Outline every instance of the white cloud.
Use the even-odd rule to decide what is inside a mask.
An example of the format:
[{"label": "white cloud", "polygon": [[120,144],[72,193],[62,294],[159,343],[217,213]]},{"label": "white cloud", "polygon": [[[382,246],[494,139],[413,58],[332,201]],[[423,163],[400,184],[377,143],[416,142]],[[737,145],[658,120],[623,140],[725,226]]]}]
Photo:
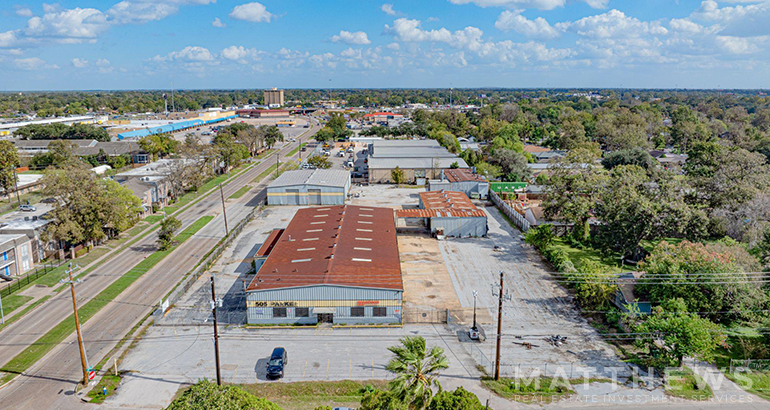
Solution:
[{"label": "white cloud", "polygon": [[180,6],[187,5],[208,5],[216,2],[216,0],[125,0],[116,4],[109,9],[106,14],[109,16],[111,21],[117,24],[140,24],[152,21],[158,21],[179,11]]},{"label": "white cloud", "polygon": [[41,17],[34,17],[29,20],[24,33],[27,37],[36,38],[51,38],[58,42],[69,43],[79,43],[85,41],[94,41],[102,33],[108,29],[109,25],[105,14],[98,10],[90,8],[83,9],[79,8],[71,9],[54,12],[48,12]]},{"label": "white cloud", "polygon": [[439,18],[437,17],[429,17],[425,20],[428,22],[438,22],[439,20]]},{"label": "white cloud", "polygon": [[593,38],[622,38],[637,37],[645,34],[658,35],[665,35],[669,31],[658,22],[643,22],[635,18],[626,16],[622,11],[616,10],[612,10],[603,14],[586,17],[573,22],[556,23],[556,27],[562,30],[574,32],[582,36]]},{"label": "white cloud", "polygon": [[[751,39],[738,37],[724,36],[716,36],[716,43],[719,48],[724,51],[731,54],[751,54],[760,52],[760,48]],[[759,42],[764,42],[767,38],[762,38]]]},{"label": "white cloud", "polygon": [[27,8],[18,8],[15,13],[19,16],[26,17],[32,17],[34,14],[31,9]]},{"label": "white cloud", "polygon": [[204,62],[213,61],[214,57],[208,49],[200,46],[188,46],[181,50],[172,52],[164,56],[157,55],[151,60],[158,62],[175,61],[198,62]]},{"label": "white cloud", "polygon": [[393,4],[390,4],[386,3],[381,6],[381,10],[388,15],[394,16],[398,14],[394,9]]},{"label": "white cloud", "polygon": [[31,57],[33,58],[17,59],[14,60],[14,65],[19,69],[27,71],[34,71],[46,69],[59,69],[59,66],[55,65],[51,65],[47,63],[43,60],[36,57]]},{"label": "white cloud", "polygon": [[6,32],[0,32],[0,48],[7,48],[14,47],[19,45],[18,30],[11,30]]},{"label": "white cloud", "polygon": [[226,27],[226,24],[222,22],[219,18],[215,18],[213,22],[212,21],[212,26],[219,28],[222,28]]},{"label": "white cloud", "polygon": [[400,48],[401,48],[399,43],[394,42],[389,44],[385,47],[391,50],[400,50]]},{"label": "white cloud", "polygon": [[[568,0],[448,0],[452,3],[457,4],[474,4],[480,7],[505,7],[512,8],[516,7],[521,8],[534,8],[542,10],[550,10],[565,6]],[[609,0],[581,0],[591,7],[596,8],[606,8]]]},{"label": "white cloud", "polygon": [[719,8],[718,2],[711,0],[706,0],[701,3],[701,7],[691,15],[693,19],[712,22],[720,24],[723,28],[721,34],[729,36],[746,37],[770,35],[770,1],[764,1],[758,4],[738,5],[731,7],[725,7]]},{"label": "white cloud", "polygon": [[511,11],[507,10],[502,12],[495,23],[495,27],[504,31],[510,31],[512,30],[531,38],[552,39],[559,36],[559,31],[548,23],[544,18],[538,16],[535,20],[530,20],[521,15],[519,11]]},{"label": "white cloud", "polygon": [[341,30],[339,34],[331,37],[330,41],[337,43],[339,42],[347,44],[356,45],[366,45],[371,43],[366,33],[362,31],[352,32]]},{"label": "white cloud", "polygon": [[221,53],[221,57],[227,60],[236,61],[242,64],[246,64],[249,59],[257,59],[260,54],[260,52],[253,48],[246,48],[242,46],[235,46],[233,45],[223,49]]},{"label": "white cloud", "polygon": [[268,12],[265,6],[257,2],[250,3],[244,4],[235,7],[229,15],[233,19],[258,23],[259,22],[270,22],[270,20],[276,16],[269,12]]},{"label": "white cloud", "polygon": [[77,68],[83,68],[87,66],[89,62],[86,60],[78,58],[73,58],[71,61],[73,66]]}]

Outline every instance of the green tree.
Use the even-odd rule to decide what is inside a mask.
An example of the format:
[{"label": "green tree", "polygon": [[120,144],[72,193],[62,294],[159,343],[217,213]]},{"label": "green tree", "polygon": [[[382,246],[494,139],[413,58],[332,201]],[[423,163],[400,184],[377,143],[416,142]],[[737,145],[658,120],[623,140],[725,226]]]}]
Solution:
[{"label": "green tree", "polygon": [[15,168],[19,165],[19,157],[16,149],[12,142],[7,140],[0,140],[0,186],[8,196],[10,202],[11,197],[10,193],[14,188],[16,184]]},{"label": "green tree", "polygon": [[168,216],[161,221],[159,230],[158,231],[158,237],[157,242],[160,250],[166,250],[175,245],[175,239],[174,241],[176,231],[181,227],[181,221],[173,216]]},{"label": "green tree", "polygon": [[277,410],[282,410],[279,406],[267,400],[257,397],[246,392],[235,386],[219,386],[212,382],[204,379],[195,384],[186,390],[169,405],[165,410]]},{"label": "green tree", "polygon": [[496,165],[491,164],[487,162],[479,162],[476,166],[476,170],[477,174],[482,175],[488,180],[494,180],[500,177],[503,173],[502,168]]},{"label": "green tree", "polygon": [[417,335],[417,337],[405,337],[400,339],[401,345],[387,348],[395,357],[391,359],[385,369],[395,374],[395,378],[388,384],[394,394],[404,402],[408,403],[411,409],[423,409],[430,404],[433,394],[432,388],[437,387],[441,392],[441,386],[437,379],[440,371],[449,368],[449,362],[444,353],[443,349],[437,346],[427,350],[425,339]]},{"label": "green tree", "polygon": [[450,163],[450,169],[458,169],[459,167],[459,165],[457,161]]},{"label": "green tree", "polygon": [[327,126],[328,127],[324,127],[317,132],[314,136],[315,141],[324,142],[333,141],[334,139],[334,132]]},{"label": "green tree", "polygon": [[165,134],[155,134],[143,138],[139,141],[139,145],[143,150],[152,155],[153,162],[157,160],[159,156],[166,156],[174,152],[179,143],[170,136]]},{"label": "green tree", "polygon": [[640,147],[633,147],[635,148],[621,150],[610,153],[607,154],[602,161],[602,164],[608,171],[619,165],[636,165],[647,171],[657,168],[658,164],[656,160],[648,153],[648,151]]},{"label": "green tree", "polygon": [[122,186],[113,180],[100,180],[100,184],[104,187],[103,195],[107,198],[106,205],[102,210],[104,216],[105,226],[117,232],[125,231],[136,224],[142,211],[142,204],[140,199],[128,188]]},{"label": "green tree", "polygon": [[213,141],[213,147],[219,161],[221,161],[224,165],[224,170],[229,170],[231,166],[236,166],[243,160],[249,157],[249,152],[247,146],[235,141],[235,137],[229,133],[224,134],[218,134]]},{"label": "green tree", "polygon": [[548,224],[541,225],[530,228],[525,234],[525,242],[542,251],[548,248],[553,242],[556,236],[552,229],[552,225]]},{"label": "green tree", "polygon": [[466,390],[462,387],[458,387],[455,391],[442,391],[436,394],[427,408],[429,410],[484,410],[486,407],[481,403],[476,395]]},{"label": "green tree", "polygon": [[489,161],[500,166],[507,181],[527,181],[531,175],[531,169],[527,166],[528,162],[526,158],[522,153],[509,149],[498,149],[489,159]]},{"label": "green tree", "polygon": [[671,299],[654,309],[653,313],[640,323],[633,326],[634,331],[645,336],[638,339],[636,344],[641,347],[647,347],[652,357],[649,364],[658,368],[664,368],[670,366],[681,366],[684,357],[693,357],[705,360],[711,360],[715,351],[724,339],[719,326],[693,313],[688,312],[686,303],[681,299]]},{"label": "green tree", "polygon": [[391,171],[391,177],[394,183],[399,185],[404,183],[405,179],[404,171],[397,166],[396,167],[396,168]]},{"label": "green tree", "polygon": [[362,398],[359,410],[413,410],[391,391],[388,391],[376,389],[366,389]]},{"label": "green tree", "polygon": [[568,153],[564,158],[560,159],[552,169],[549,183],[546,187],[546,197],[543,203],[543,208],[546,218],[554,220],[563,220],[574,224],[573,235],[579,241],[585,243],[589,236],[589,230],[588,221],[591,216],[601,188],[606,182],[606,174],[600,167],[596,167],[594,163],[597,158],[596,153],[584,148],[579,148]]},{"label": "green tree", "polygon": [[277,126],[269,126],[264,129],[264,140],[266,145],[268,149],[272,148],[277,142],[284,142],[284,136]]},{"label": "green tree", "polygon": [[328,158],[322,155],[316,155],[311,157],[307,161],[307,163],[312,166],[319,169],[328,169],[332,167],[332,163],[330,162]]},{"label": "green tree", "polygon": [[751,283],[753,276],[746,275],[735,261],[734,255],[728,252],[720,252],[710,249],[703,244],[684,241],[676,245],[663,241],[658,244],[639,266],[645,273],[644,279],[639,282],[636,287],[637,293],[654,304],[663,304],[672,299],[681,299],[690,312],[704,312],[702,316],[727,324],[740,320],[749,320],[758,318],[757,314],[768,302],[768,297],[758,283]]},{"label": "green tree", "polygon": [[587,259],[579,261],[576,267],[577,272],[569,273],[566,276],[575,292],[578,303],[583,309],[594,311],[603,311],[609,308],[613,298],[618,290],[612,272],[608,272],[605,266],[598,262]]}]

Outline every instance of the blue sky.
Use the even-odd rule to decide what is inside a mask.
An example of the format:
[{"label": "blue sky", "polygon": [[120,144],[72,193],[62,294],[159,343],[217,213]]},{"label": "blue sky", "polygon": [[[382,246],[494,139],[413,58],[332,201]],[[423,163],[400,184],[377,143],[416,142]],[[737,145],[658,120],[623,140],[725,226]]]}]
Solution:
[{"label": "blue sky", "polygon": [[770,88],[770,0],[408,0],[262,0],[256,3],[243,0],[65,0],[57,3],[0,1],[0,90],[141,89],[177,88],[218,88],[467,87]]}]

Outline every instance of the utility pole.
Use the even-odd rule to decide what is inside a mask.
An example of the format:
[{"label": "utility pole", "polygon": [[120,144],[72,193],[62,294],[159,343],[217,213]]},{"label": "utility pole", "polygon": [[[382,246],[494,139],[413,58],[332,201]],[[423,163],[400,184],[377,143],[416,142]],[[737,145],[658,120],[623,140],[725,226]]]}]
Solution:
[{"label": "utility pole", "polygon": [[217,307],[221,305],[221,300],[217,300],[215,294],[215,280],[212,274],[211,280],[211,284],[212,298],[211,302],[210,302],[213,314],[214,338],[215,356],[216,368],[217,384],[221,386],[220,358],[219,353],[218,335],[217,318]]},{"label": "utility pole", "polygon": [[223,210],[224,221],[226,232],[226,236],[229,235],[229,231],[227,222],[226,209],[225,201],[223,193],[222,184],[220,183],[219,185]]},{"label": "utility pole", "polygon": [[301,137],[298,138],[299,143],[299,147],[298,145],[299,151],[298,149],[299,157],[299,162],[301,165],[302,161],[301,155],[302,149],[301,151],[302,146]]},{"label": "utility pole", "polygon": [[278,171],[280,162],[279,160],[280,154],[280,149],[279,152],[276,153],[276,176],[278,175]]},{"label": "utility pole", "polygon": [[69,269],[64,272],[69,276],[69,280],[65,279],[61,279],[60,283],[70,285],[72,301],[73,303],[74,315],[80,353],[83,376],[83,384],[88,385],[88,363],[86,353],[83,342],[82,334],[80,325],[77,305],[74,287],[75,283],[80,283],[83,281],[73,279],[72,272],[80,267],[76,265],[73,269],[71,262],[70,261]]},{"label": "utility pole", "polygon": [[497,382],[499,379],[501,348],[502,318],[503,300],[503,295],[504,275],[503,271],[500,271],[500,284],[499,297],[498,316],[497,339],[496,352],[495,367],[495,371],[494,378]]},{"label": "utility pole", "polygon": [[2,303],[2,298],[0,294],[0,324],[4,325],[5,323],[4,319],[4,315]]},{"label": "utility pole", "polygon": [[171,82],[172,94],[172,112],[175,112],[174,92],[173,83],[173,82]]}]

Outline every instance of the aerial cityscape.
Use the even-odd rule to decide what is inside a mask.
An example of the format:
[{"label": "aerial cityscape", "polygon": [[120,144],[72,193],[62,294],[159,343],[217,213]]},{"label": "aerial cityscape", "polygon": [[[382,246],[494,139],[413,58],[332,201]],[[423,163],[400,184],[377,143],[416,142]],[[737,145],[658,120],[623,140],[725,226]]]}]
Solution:
[{"label": "aerial cityscape", "polygon": [[28,0],[0,5],[0,409],[500,410],[511,409],[770,409],[770,0],[430,0],[415,2],[228,0],[64,0],[56,3]]}]

